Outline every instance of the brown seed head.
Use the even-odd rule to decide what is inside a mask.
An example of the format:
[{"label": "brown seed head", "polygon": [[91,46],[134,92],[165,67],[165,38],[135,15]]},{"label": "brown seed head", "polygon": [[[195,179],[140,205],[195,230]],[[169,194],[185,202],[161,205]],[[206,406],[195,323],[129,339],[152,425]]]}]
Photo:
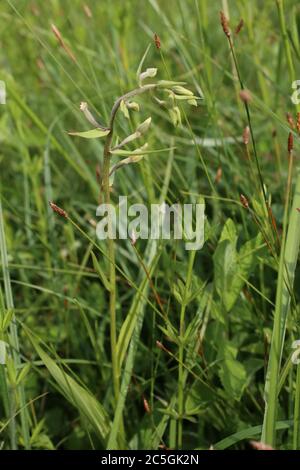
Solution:
[{"label": "brown seed head", "polygon": [[289,112],[286,114],[286,118],[288,123],[291,128],[292,129],[296,128],[295,127],[294,119],[293,118],[290,112]]},{"label": "brown seed head", "polygon": [[222,175],[222,169],[220,166],[217,170],[215,178],[215,182],[218,183],[221,181]]},{"label": "brown seed head", "polygon": [[161,43],[160,38],[155,32],[154,36],[154,40],[156,48],[159,49],[161,48]]},{"label": "brown seed head", "polygon": [[245,20],[241,19],[238,24],[235,30],[235,33],[237,36],[243,27],[244,25],[244,21]]},{"label": "brown seed head", "polygon": [[300,132],[300,112],[298,112],[297,115],[296,127],[299,134]]},{"label": "brown seed head", "polygon": [[249,126],[246,126],[243,132],[243,141],[245,145],[248,145],[250,136],[250,131]]},{"label": "brown seed head", "polygon": [[69,47],[68,47],[63,38],[60,32],[57,27],[53,24],[51,24],[51,28],[60,45],[65,51],[72,61],[76,63],[77,62],[75,57],[73,53]]},{"label": "brown seed head", "polygon": [[229,27],[229,23],[228,19],[225,15],[223,11],[220,11],[220,19],[223,30],[226,36],[229,38],[231,34],[230,31]]},{"label": "brown seed head", "polygon": [[54,203],[53,202],[49,202],[49,204],[52,210],[61,216],[65,218],[69,217],[68,216],[67,212],[65,211]]},{"label": "brown seed head", "polygon": [[246,89],[244,89],[240,91],[239,95],[241,100],[245,103],[249,103],[252,99],[252,97],[250,91]]},{"label": "brown seed head", "polygon": [[146,398],[144,396],[143,401],[144,408],[146,412],[146,413],[150,414],[151,413],[151,409],[149,404]]},{"label": "brown seed head", "polygon": [[90,20],[92,17],[92,13],[90,7],[86,4],[84,4],[83,8],[86,15]]},{"label": "brown seed head", "polygon": [[292,132],[290,132],[288,138],[288,151],[290,154],[293,149],[293,136]]},{"label": "brown seed head", "polygon": [[249,208],[249,203],[246,197],[242,194],[240,196],[240,200],[244,208],[247,209]]}]

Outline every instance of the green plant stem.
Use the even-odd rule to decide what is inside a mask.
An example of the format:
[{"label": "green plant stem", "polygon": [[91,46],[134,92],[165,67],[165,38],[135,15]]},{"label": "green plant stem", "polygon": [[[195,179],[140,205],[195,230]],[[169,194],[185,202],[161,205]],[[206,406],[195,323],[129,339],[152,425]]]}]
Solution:
[{"label": "green plant stem", "polygon": [[[250,132],[253,149],[258,175],[260,183],[263,196],[267,211],[269,209],[266,192],[264,184],[261,170],[259,162],[254,135],[251,118],[249,107],[247,100],[245,100],[244,103],[248,124]],[[228,39],[229,44],[236,70],[238,79],[240,84],[241,90],[245,90],[245,88],[241,76],[237,59],[232,40],[230,35]]]},{"label": "green plant stem", "polygon": [[[115,402],[117,402],[119,395],[119,378],[120,374],[117,359],[117,340],[116,317],[116,280],[115,257],[115,250],[114,241],[112,235],[112,230],[113,230],[111,217],[108,214],[108,247],[109,269],[109,302],[110,324],[110,338],[111,352],[113,376],[113,382]],[[110,133],[104,149],[103,172],[102,188],[104,195],[104,200],[106,204],[110,205],[110,189],[109,182],[110,160],[110,155],[109,150],[111,139]]]},{"label": "green plant stem", "polygon": [[290,306],[291,300],[291,294],[295,275],[295,271],[299,252],[300,239],[299,222],[300,215],[297,210],[300,206],[300,171],[298,170],[294,195],[288,223],[289,204],[289,200],[292,172],[292,158],[290,158],[289,172],[285,207],[283,233],[280,258],[276,297],[276,303],[272,337],[268,368],[265,386],[265,400],[266,404],[262,436],[262,441],[272,446],[275,446],[275,434],[277,414],[279,373],[280,369],[286,326],[286,321]]},{"label": "green plant stem", "polygon": [[294,421],[293,440],[293,449],[295,450],[299,450],[300,448],[300,368],[298,364],[297,368],[296,381],[295,397],[294,414]]},{"label": "green plant stem", "polygon": [[[4,223],[1,199],[0,200],[0,252],[1,254],[5,293],[6,303],[6,307],[9,309],[14,309],[14,305],[9,272],[8,260],[4,227]],[[15,392],[18,394],[19,400],[21,419],[21,424],[24,443],[26,449],[30,449],[29,436],[28,419],[26,407],[25,392],[22,384],[19,384]],[[10,326],[9,333],[9,341],[12,351],[12,355],[16,369],[21,365],[21,361],[17,328],[15,316],[13,316]],[[17,448],[16,436],[15,409],[14,411],[10,405],[11,435],[11,439],[13,448]],[[14,401],[11,397],[11,403]]]},{"label": "green plant stem", "polygon": [[[120,365],[118,364],[117,349],[117,333],[116,310],[116,278],[115,255],[115,245],[113,237],[113,229],[110,211],[108,211],[108,243],[109,273],[109,285],[110,283],[109,298],[110,328],[110,339],[113,379],[115,403],[117,403],[119,397],[120,375]],[[102,181],[102,188],[105,203],[109,205],[111,200],[110,197],[110,185],[109,181],[111,154],[111,146],[113,135],[115,118],[122,101],[125,101],[135,96],[154,89],[158,85],[154,84],[149,84],[133,90],[123,95],[116,100],[111,111],[109,126],[110,131],[106,138],[103,156]]]},{"label": "green plant stem", "polygon": [[185,322],[185,317],[186,309],[188,302],[188,297],[190,289],[192,278],[193,268],[195,257],[196,251],[190,251],[189,255],[189,259],[187,275],[185,288],[184,293],[184,297],[182,300],[180,315],[179,344],[179,354],[178,377],[178,419],[177,442],[177,448],[182,449],[183,426],[184,404],[184,366],[183,362],[184,356],[184,344]]},{"label": "green plant stem", "polygon": [[[276,0],[279,20],[282,39],[283,44],[289,73],[289,77],[291,82],[295,81],[296,79],[295,69],[291,51],[290,42],[288,37],[286,23],[284,13],[284,4],[283,0]],[[297,111],[300,111],[300,106],[298,103],[296,106]]]},{"label": "green plant stem", "polygon": [[285,21],[283,4],[283,0],[276,0],[280,25],[281,34],[284,46],[285,53],[289,72],[290,79],[292,82],[295,78],[295,71],[293,62],[292,57],[290,45],[287,33],[286,25]]}]

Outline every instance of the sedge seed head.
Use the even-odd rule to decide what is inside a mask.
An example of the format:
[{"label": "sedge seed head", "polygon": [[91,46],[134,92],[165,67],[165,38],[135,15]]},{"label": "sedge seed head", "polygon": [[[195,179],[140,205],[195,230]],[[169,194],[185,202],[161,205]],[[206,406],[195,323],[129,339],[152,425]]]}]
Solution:
[{"label": "sedge seed head", "polygon": [[244,208],[247,209],[249,208],[249,203],[246,197],[242,194],[240,196],[240,200]]},{"label": "sedge seed head", "polygon": [[155,45],[158,50],[161,48],[161,41],[159,36],[155,33],[154,36],[154,41]]},{"label": "sedge seed head", "polygon": [[290,154],[293,149],[293,142],[294,144],[293,136],[292,132],[290,132],[288,138],[288,151]]},{"label": "sedge seed head", "polygon": [[300,132],[300,112],[298,112],[297,115],[296,127],[299,134]]},{"label": "sedge seed head", "polygon": [[250,91],[246,89],[244,89],[240,91],[239,95],[241,100],[245,103],[249,103],[252,99],[252,97]]},{"label": "sedge seed head", "polygon": [[65,218],[69,217],[68,216],[67,212],[58,206],[54,203],[53,202],[49,202],[49,204],[52,210],[59,215]]},{"label": "sedge seed head", "polygon": [[229,38],[231,34],[230,32],[229,25],[229,21],[227,17],[225,15],[223,11],[220,11],[220,21],[224,32],[227,37]]},{"label": "sedge seed head", "polygon": [[250,137],[250,131],[249,126],[246,126],[243,132],[243,141],[245,145],[248,145]]},{"label": "sedge seed head", "polygon": [[235,34],[238,35],[243,27],[244,25],[244,21],[245,20],[241,19],[238,24],[235,30]]},{"label": "sedge seed head", "polygon": [[289,125],[291,129],[294,129],[295,127],[295,123],[293,118],[290,112],[289,111],[286,115],[286,118]]}]

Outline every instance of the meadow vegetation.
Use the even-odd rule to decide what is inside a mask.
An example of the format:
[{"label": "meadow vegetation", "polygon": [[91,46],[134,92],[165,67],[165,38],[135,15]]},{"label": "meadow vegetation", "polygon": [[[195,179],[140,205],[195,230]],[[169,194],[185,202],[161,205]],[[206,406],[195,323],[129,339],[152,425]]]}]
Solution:
[{"label": "meadow vegetation", "polygon": [[[1,449],[226,449],[247,449],[252,440],[283,450],[300,448],[300,370],[297,364],[300,334],[299,319],[300,170],[299,162],[300,106],[291,102],[292,83],[300,77],[300,8],[297,0],[169,0],[92,1],[76,0],[2,0],[0,7],[0,78],[6,85],[6,104],[0,104],[0,156],[1,170],[0,203],[0,445]],[[205,244],[200,250],[186,251],[182,240],[96,240],[96,208],[101,201],[117,204],[120,195],[126,195],[130,203],[205,203]]]}]

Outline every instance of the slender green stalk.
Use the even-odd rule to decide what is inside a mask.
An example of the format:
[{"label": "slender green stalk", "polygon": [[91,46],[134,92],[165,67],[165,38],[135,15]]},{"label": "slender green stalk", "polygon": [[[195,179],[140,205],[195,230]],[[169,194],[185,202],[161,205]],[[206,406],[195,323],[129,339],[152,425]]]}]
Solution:
[{"label": "slender green stalk", "polygon": [[283,0],[276,0],[277,6],[280,25],[281,34],[284,46],[284,47],[287,63],[290,79],[292,82],[295,78],[295,72],[290,45],[287,33],[286,25],[285,21],[283,4]]},{"label": "slender green stalk", "polygon": [[[299,220],[300,215],[297,210],[300,206],[300,172],[298,169],[294,196],[289,218],[288,229],[287,226],[289,202],[290,185],[288,181],[288,186],[285,207],[284,226],[278,276],[274,322],[270,353],[265,388],[265,400],[266,404],[262,437],[262,441],[275,447],[275,434],[277,414],[279,373],[280,369],[286,326],[286,321],[290,306],[292,289],[295,275],[295,271],[299,252],[300,241]],[[291,165],[290,163],[289,180],[291,180]]]},{"label": "slender green stalk", "polygon": [[[116,312],[116,278],[115,255],[115,245],[113,237],[113,227],[110,212],[108,212],[108,246],[109,270],[109,283],[110,287],[109,292],[110,331],[110,340],[113,376],[113,381],[115,401],[117,403],[119,396],[120,370],[117,355],[117,335]],[[102,188],[104,196],[104,200],[106,204],[110,204],[110,186],[109,182],[111,153],[111,146],[113,135],[115,118],[122,101],[125,101],[135,96],[154,89],[157,86],[154,84],[149,84],[133,90],[118,98],[114,104],[111,113],[109,127],[110,131],[106,138],[103,155],[102,184]]]},{"label": "slender green stalk", "polygon": [[[289,196],[291,180],[291,158],[290,162],[285,209],[283,235],[279,268],[274,323],[268,369],[265,386],[265,398],[266,404],[262,436],[262,440],[271,445],[275,446],[275,431],[277,415],[279,373],[280,369],[286,326],[286,321],[290,306],[291,299],[291,295],[300,245],[299,214],[297,210],[300,204],[300,172],[298,171],[293,201],[289,220],[288,231],[287,225],[289,202]],[[295,81],[295,72],[285,21],[283,5],[283,0],[276,0],[277,5],[281,31],[288,68],[291,81]],[[294,432],[294,444],[298,440],[297,433]],[[298,405],[296,396],[295,413],[297,409]],[[297,381],[298,383],[299,374],[297,370]]]},{"label": "slender green stalk", "polygon": [[[110,336],[111,352],[113,376],[113,381],[115,400],[117,402],[119,394],[119,378],[120,374],[117,359],[117,341],[116,318],[116,279],[115,256],[115,250],[114,241],[112,235],[113,228],[112,225],[112,220],[110,216],[108,216],[108,246],[109,268],[109,301],[110,323]],[[103,190],[105,203],[110,205],[110,189],[109,182],[110,160],[110,155],[109,151],[111,139],[111,133],[110,133],[105,145],[104,151],[103,172],[102,188]]]},{"label": "slender green stalk", "polygon": [[183,362],[184,354],[184,344],[185,322],[185,316],[188,299],[192,278],[193,268],[195,257],[196,251],[190,251],[189,255],[189,259],[187,275],[184,293],[184,297],[182,300],[180,315],[179,345],[179,354],[178,377],[178,412],[179,416],[178,419],[177,442],[177,448],[182,449],[183,426],[184,404],[184,366]]},{"label": "slender green stalk", "polygon": [[[2,263],[5,293],[6,303],[6,307],[9,309],[14,309],[14,305],[11,285],[6,244],[1,198],[0,200],[0,248]],[[29,436],[28,419],[26,407],[25,393],[22,383],[16,389],[19,399],[22,431],[25,448],[30,449]],[[21,361],[19,343],[16,321],[15,317],[13,316],[10,326],[9,335],[9,340],[12,351],[12,355],[16,369],[21,365]],[[13,430],[12,433],[15,434],[16,430],[15,425],[15,410],[10,409],[12,423],[11,425]],[[16,435],[12,436],[11,434],[13,448],[17,448]]]},{"label": "slender green stalk", "polygon": [[299,450],[300,448],[300,367],[298,366],[297,365],[296,384],[295,396],[294,415],[294,420],[293,441],[293,449],[295,450]]}]

